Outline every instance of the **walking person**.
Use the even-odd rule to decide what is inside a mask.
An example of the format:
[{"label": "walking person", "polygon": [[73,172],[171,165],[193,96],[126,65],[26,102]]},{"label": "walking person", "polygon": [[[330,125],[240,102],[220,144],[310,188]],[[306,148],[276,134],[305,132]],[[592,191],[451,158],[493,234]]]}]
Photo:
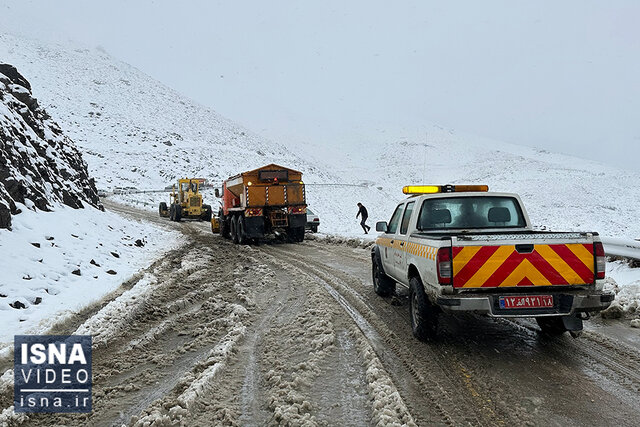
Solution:
[{"label": "walking person", "polygon": [[359,208],[356,218],[361,217],[361,221],[360,224],[364,230],[365,234],[368,234],[368,230],[370,230],[370,226],[366,225],[366,221],[368,218],[368,214],[367,210],[364,205],[360,204],[362,203],[356,203]]}]

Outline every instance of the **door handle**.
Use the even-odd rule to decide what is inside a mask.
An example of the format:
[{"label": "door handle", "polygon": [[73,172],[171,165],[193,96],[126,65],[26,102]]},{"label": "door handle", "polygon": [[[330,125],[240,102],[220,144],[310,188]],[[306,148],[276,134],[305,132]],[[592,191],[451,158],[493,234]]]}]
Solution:
[{"label": "door handle", "polygon": [[400,246],[404,246],[404,243],[406,242],[402,242],[401,241]]}]

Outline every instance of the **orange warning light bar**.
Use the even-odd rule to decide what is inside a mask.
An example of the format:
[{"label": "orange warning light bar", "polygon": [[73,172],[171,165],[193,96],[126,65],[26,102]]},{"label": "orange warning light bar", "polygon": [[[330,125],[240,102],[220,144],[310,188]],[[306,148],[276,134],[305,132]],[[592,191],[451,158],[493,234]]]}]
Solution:
[{"label": "orange warning light bar", "polygon": [[407,186],[403,187],[403,194],[427,194],[438,193],[461,192],[488,192],[488,185],[441,185],[443,186],[436,185],[417,185],[415,186]]}]

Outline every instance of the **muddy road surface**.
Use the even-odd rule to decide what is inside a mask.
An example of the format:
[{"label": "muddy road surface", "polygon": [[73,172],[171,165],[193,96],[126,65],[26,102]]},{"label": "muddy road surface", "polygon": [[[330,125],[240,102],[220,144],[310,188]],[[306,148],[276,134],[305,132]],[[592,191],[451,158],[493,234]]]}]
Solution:
[{"label": "muddy road surface", "polygon": [[[579,339],[542,336],[534,322],[498,320],[474,316],[447,317],[437,340],[426,344],[413,339],[409,324],[407,295],[400,290],[393,298],[376,297],[371,284],[369,250],[315,239],[299,244],[269,242],[254,246],[238,246],[211,233],[206,223],[186,222],[175,224],[134,209],[110,204],[107,208],[183,231],[185,242],[96,304],[50,330],[56,334],[91,334],[93,338],[93,411],[89,414],[40,414],[25,416],[11,413],[13,388],[0,389],[0,425],[94,425],[98,426],[319,425],[359,426],[378,425],[544,425],[640,425],[640,342],[632,331],[615,323],[591,325]],[[0,361],[3,373],[12,366],[9,360]]]}]

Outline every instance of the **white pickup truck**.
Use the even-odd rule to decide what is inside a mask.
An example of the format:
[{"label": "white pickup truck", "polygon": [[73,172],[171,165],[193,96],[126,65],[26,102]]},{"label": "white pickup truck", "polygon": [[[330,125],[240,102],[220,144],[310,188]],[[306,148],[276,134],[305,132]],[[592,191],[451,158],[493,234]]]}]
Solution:
[{"label": "white pickup truck", "polygon": [[576,338],[582,329],[582,320],[588,318],[588,313],[603,310],[613,302],[613,293],[603,291],[606,257],[598,233],[533,231],[529,218],[517,194],[489,192],[487,186],[447,185],[443,186],[407,186],[402,191],[411,196],[398,204],[389,222],[376,222],[376,230],[382,232],[371,251],[374,291],[381,296],[391,296],[398,284],[409,289],[409,305],[412,330],[417,338],[424,340],[436,336],[439,316],[444,312],[473,312],[494,317],[535,317],[542,331],[547,334],[558,335],[568,331]]}]

